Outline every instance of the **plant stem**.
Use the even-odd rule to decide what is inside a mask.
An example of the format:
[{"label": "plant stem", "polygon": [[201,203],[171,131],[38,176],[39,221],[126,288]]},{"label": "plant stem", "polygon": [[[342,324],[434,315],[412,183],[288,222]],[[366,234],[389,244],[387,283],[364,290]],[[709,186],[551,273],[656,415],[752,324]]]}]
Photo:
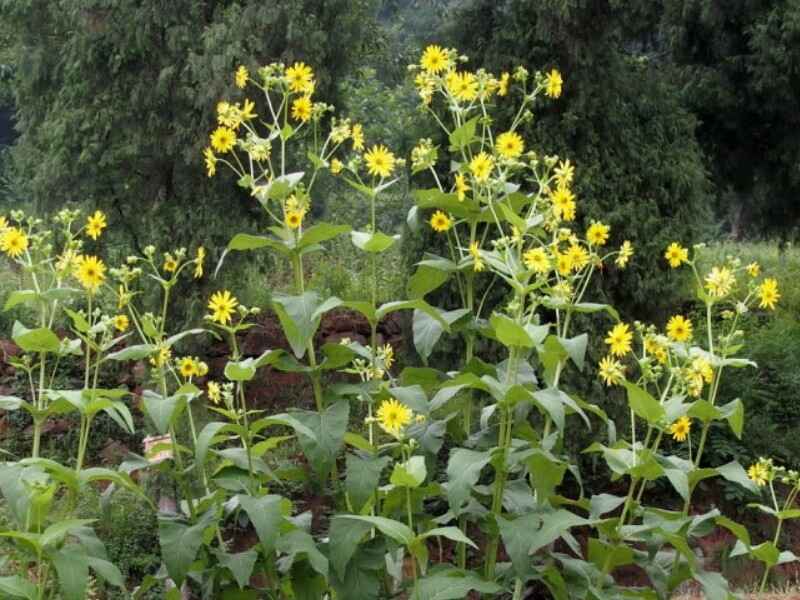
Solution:
[{"label": "plant stem", "polygon": [[[765,564],[765,568],[763,576],[760,585],[759,589],[759,593],[763,593],[766,586],[771,569],[768,565]],[[778,518],[778,523],[776,529],[775,535],[773,539],[773,545],[777,548],[778,543],[781,531],[783,519]]]}]

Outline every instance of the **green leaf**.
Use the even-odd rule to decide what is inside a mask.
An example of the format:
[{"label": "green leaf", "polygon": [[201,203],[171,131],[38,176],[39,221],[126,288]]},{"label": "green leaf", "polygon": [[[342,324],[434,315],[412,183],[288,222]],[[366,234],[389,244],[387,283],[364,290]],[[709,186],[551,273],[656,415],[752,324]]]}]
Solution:
[{"label": "green leaf", "polygon": [[273,308],[278,315],[283,330],[296,357],[301,358],[305,353],[309,342],[319,326],[320,320],[323,314],[342,304],[340,299],[333,297],[321,302],[317,292],[308,291],[299,296],[289,296],[277,293],[273,297]]},{"label": "green leaf", "polygon": [[377,321],[379,321],[389,314],[401,310],[412,310],[416,309],[424,312],[440,322],[446,331],[449,331],[449,326],[441,315],[439,310],[421,299],[416,299],[412,300],[388,302],[380,306],[375,313]]},{"label": "green leaf", "polygon": [[258,559],[258,552],[250,550],[234,554],[215,550],[214,554],[222,567],[227,568],[233,575],[240,589],[244,589],[249,584],[253,569]]},{"label": "green leaf", "polygon": [[[434,347],[440,338],[444,330],[441,320],[434,318],[426,312],[419,310],[415,310],[413,314],[412,323],[414,346],[425,362],[432,352]],[[470,312],[466,309],[458,309],[451,311],[440,311],[440,318],[450,326]]]},{"label": "green leaf", "polygon": [[450,273],[427,265],[419,265],[417,269],[409,279],[407,285],[407,294],[410,299],[422,298],[427,294],[441,287],[450,277]]},{"label": "green leaf", "polygon": [[319,223],[310,227],[304,231],[297,243],[297,248],[302,249],[331,239],[351,230],[350,225],[339,225],[327,223]]},{"label": "green leaf", "polygon": [[556,488],[560,485],[566,472],[568,465],[541,449],[537,449],[530,455],[526,461],[531,478],[533,486],[536,490],[538,501],[542,503],[555,493]]},{"label": "green leaf", "polygon": [[232,251],[244,251],[269,247],[284,253],[288,251],[286,245],[282,242],[276,239],[270,237],[239,233],[232,238],[227,246],[227,250]]},{"label": "green leaf", "polygon": [[563,431],[565,423],[565,413],[563,399],[564,393],[558,389],[550,387],[545,389],[534,392],[533,396],[536,401],[549,416],[553,421],[559,431]]},{"label": "green leaf", "polygon": [[381,473],[390,461],[390,457],[366,456],[366,457],[354,454],[348,454],[346,458],[346,474],[345,487],[354,512],[360,513],[365,504],[371,499],[379,485]]},{"label": "green leaf", "polygon": [[277,551],[290,556],[286,557],[292,562],[297,554],[304,554],[312,568],[319,574],[327,578],[329,571],[329,563],[327,558],[319,551],[313,537],[309,534],[303,531],[295,529],[281,536],[276,547]]},{"label": "green leaf", "polygon": [[28,329],[18,321],[15,321],[12,330],[12,339],[24,352],[38,352],[42,353],[51,352],[58,352],[61,344],[59,339],[54,332],[47,328]]},{"label": "green leaf", "polygon": [[149,356],[156,350],[156,346],[149,344],[141,344],[127,347],[121,350],[109,354],[104,357],[108,360],[121,361],[133,361],[140,360]]},{"label": "green leaf", "polygon": [[451,526],[449,527],[440,527],[429,530],[417,537],[420,541],[432,537],[444,537],[453,541],[466,544],[476,549],[478,549],[477,545],[458,528]]},{"label": "green leaf", "polygon": [[271,553],[274,549],[280,530],[280,526],[283,521],[282,510],[283,497],[276,495],[268,495],[258,498],[254,498],[250,496],[240,495],[237,500],[248,515],[251,521],[266,554]]},{"label": "green leaf", "polygon": [[57,572],[59,586],[64,600],[85,600],[88,577],[88,561],[86,555],[80,552],[75,545],[58,552],[51,553],[51,560]]},{"label": "green leaf", "polygon": [[391,247],[394,243],[400,239],[400,235],[389,236],[379,231],[374,233],[355,231],[350,231],[351,238],[354,245],[363,251],[370,253],[381,253]]},{"label": "green leaf", "polygon": [[665,409],[654,397],[645,390],[638,386],[625,380],[623,383],[627,391],[627,396],[630,407],[636,415],[645,420],[651,425],[656,425],[665,415]]},{"label": "green leaf", "polygon": [[606,569],[609,571],[619,567],[628,565],[633,563],[634,559],[633,551],[630,547],[623,543],[617,544],[610,544],[595,538],[588,539],[588,559],[599,569]]},{"label": "green leaf", "polygon": [[65,307],[64,312],[72,319],[73,325],[77,331],[83,333],[88,332],[90,326],[88,322],[82,314]]},{"label": "green leaf", "polygon": [[145,410],[152,420],[155,425],[158,432],[163,435],[167,433],[170,427],[185,408],[187,403],[184,395],[179,395],[164,397],[150,390],[145,390],[142,395]]},{"label": "green leaf", "polygon": [[482,469],[489,463],[491,457],[488,452],[479,452],[462,448],[458,448],[451,452],[447,468],[448,481],[446,486],[447,498],[451,509],[456,516],[460,514],[463,506],[467,503],[473,487],[478,480]]},{"label": "green leaf", "polygon": [[98,575],[109,584],[122,589],[125,589],[125,583],[121,572],[114,564],[105,559],[94,556],[87,556],[87,560],[90,568]]},{"label": "green leaf", "polygon": [[0,592],[7,594],[13,598],[24,598],[28,600],[35,600],[37,596],[37,591],[35,585],[19,576],[8,576],[6,577],[0,577]]},{"label": "green leaf", "polygon": [[479,118],[477,116],[470,119],[450,133],[449,140],[451,146],[451,150],[460,150],[464,148],[474,141],[476,134],[476,129]]},{"label": "green leaf", "polygon": [[227,361],[224,371],[225,377],[230,381],[242,382],[243,381],[249,381],[253,379],[256,373],[255,361],[251,357],[237,362],[231,361]]},{"label": "green leaf", "polygon": [[535,345],[534,341],[524,327],[505,315],[496,313],[491,316],[490,321],[494,334],[499,341],[507,347],[516,347],[531,348]]},{"label": "green leaf", "polygon": [[731,429],[739,440],[741,439],[744,422],[744,408],[742,402],[738,397],[732,401],[719,407],[720,414],[727,420]]},{"label": "green leaf", "polygon": [[349,402],[342,400],[330,406],[322,413],[299,411],[292,414],[302,424],[313,432],[314,438],[298,431],[298,440],[302,449],[313,469],[322,480],[326,477],[343,445],[344,436],[349,422]]},{"label": "green leaf", "polygon": [[563,509],[559,509],[554,511],[541,514],[542,527],[536,530],[528,532],[530,546],[528,551],[531,555],[564,535],[569,532],[570,528],[588,524],[587,520],[569,511]]},{"label": "green leaf", "polygon": [[195,525],[189,526],[174,518],[158,515],[159,540],[161,548],[161,553],[170,577],[180,588],[200,548],[203,544],[204,532],[215,521],[215,516],[213,510],[203,515]]},{"label": "green leaf", "polygon": [[484,580],[472,572],[453,569],[434,574],[418,580],[411,595],[414,600],[463,600],[473,591],[488,596],[504,591],[499,585]]},{"label": "green leaf", "polygon": [[613,307],[607,304],[589,303],[583,302],[585,303],[578,303],[571,306],[570,309],[576,312],[583,313],[591,313],[605,311],[613,317],[618,322],[620,319],[618,311]]},{"label": "green leaf", "polygon": [[377,516],[345,515],[337,515],[335,519],[356,521],[366,523],[378,529],[382,533],[402,545],[407,546],[413,542],[415,538],[414,532],[408,526],[401,522],[388,518]]},{"label": "green leaf", "polygon": [[15,290],[10,293],[4,306],[4,311],[8,311],[21,304],[34,303],[39,297],[35,290]]},{"label": "green leaf", "polygon": [[195,461],[197,469],[202,470],[204,467],[208,451],[215,443],[224,439],[228,439],[224,436],[216,437],[221,433],[223,429],[229,427],[229,424],[222,422],[211,422],[206,424],[198,436],[195,451]]},{"label": "green leaf", "polygon": [[573,362],[581,372],[583,370],[588,339],[588,335],[585,333],[572,338],[557,338],[566,351]]},{"label": "green leaf", "polygon": [[46,549],[49,547],[59,545],[72,530],[95,522],[95,519],[66,519],[48,526],[43,533],[39,541],[42,547]]},{"label": "green leaf", "polygon": [[756,484],[748,477],[746,472],[742,466],[737,461],[733,461],[716,468],[717,473],[727,480],[739,484],[749,491],[756,495],[760,494],[760,490]]},{"label": "green leaf", "polygon": [[347,566],[364,536],[373,529],[372,523],[361,521],[353,521],[343,518],[344,515],[335,515],[331,520],[329,535],[329,554],[332,565],[339,578],[344,579]]},{"label": "green leaf", "polygon": [[22,406],[25,401],[15,396],[0,396],[0,410],[7,411],[11,411],[18,410]]},{"label": "green leaf", "polygon": [[390,478],[390,483],[398,487],[417,488],[422,484],[427,476],[427,471],[424,457],[420,456],[412,456],[410,459],[402,463],[396,463]]}]

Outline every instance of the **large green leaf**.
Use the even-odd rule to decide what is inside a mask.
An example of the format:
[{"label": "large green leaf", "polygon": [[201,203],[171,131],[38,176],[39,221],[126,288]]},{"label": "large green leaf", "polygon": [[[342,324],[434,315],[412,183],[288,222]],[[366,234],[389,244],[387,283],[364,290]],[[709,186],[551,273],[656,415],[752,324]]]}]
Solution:
[{"label": "large green leaf", "polygon": [[25,289],[27,290],[15,290],[10,293],[5,303],[3,310],[8,311],[21,304],[34,304],[40,297],[35,290]]},{"label": "large green leaf", "polygon": [[628,381],[624,381],[623,383],[627,391],[627,396],[630,407],[636,415],[645,420],[651,425],[656,425],[665,415],[665,408],[652,395],[642,388]]},{"label": "large green leaf", "polygon": [[247,514],[251,521],[266,554],[270,554],[274,549],[283,519],[282,512],[283,497],[276,495],[268,495],[258,498],[241,495],[237,497],[240,504]]},{"label": "large green leaf", "polygon": [[340,578],[345,578],[347,565],[354,554],[359,544],[366,534],[373,529],[372,524],[364,521],[354,521],[342,518],[344,515],[336,515],[331,520],[329,535],[329,555],[333,568]]},{"label": "large green leaf", "polygon": [[529,576],[532,563],[530,553],[530,532],[537,530],[541,524],[541,515],[530,513],[509,521],[501,517],[497,521],[505,549],[511,559],[512,565],[517,577],[524,578]]},{"label": "large green leaf", "polygon": [[314,438],[298,431],[298,440],[310,464],[320,478],[325,478],[330,470],[336,457],[343,447],[344,436],[349,422],[349,403],[343,400],[331,405],[322,413],[306,411],[297,411],[292,414],[298,421],[313,432]]},{"label": "large green leaf", "polygon": [[170,427],[176,420],[185,408],[187,403],[185,395],[179,394],[174,396],[164,397],[150,390],[145,390],[142,397],[145,409],[155,425],[158,432],[163,435],[167,433]]},{"label": "large green leaf", "polygon": [[161,553],[170,577],[180,588],[203,543],[204,531],[215,522],[214,510],[209,512],[204,514],[196,524],[190,526],[175,518],[159,515],[158,520],[159,539],[161,548]]},{"label": "large green leaf", "polygon": [[399,240],[399,235],[390,236],[378,231],[373,233],[369,232],[352,231],[350,233],[353,244],[360,249],[368,253],[381,253],[390,248],[393,244]]},{"label": "large green leaf", "polygon": [[214,553],[221,566],[228,569],[233,575],[240,589],[244,589],[249,583],[255,564],[258,559],[258,553],[253,550],[249,550],[238,553],[229,553],[216,550]]},{"label": "large green leaf", "polygon": [[107,360],[122,361],[133,361],[140,360],[149,356],[156,350],[156,346],[149,344],[141,344],[127,347],[115,352],[109,354],[104,358]]},{"label": "large green leaf", "polygon": [[451,150],[457,151],[466,147],[476,139],[476,128],[478,123],[479,117],[476,116],[468,120],[463,124],[451,132],[449,136],[449,141],[451,146]]},{"label": "large green leaf", "polygon": [[340,299],[333,297],[321,302],[318,294],[312,291],[308,291],[298,296],[290,296],[276,293],[273,297],[273,308],[278,315],[283,330],[295,355],[300,359],[305,353],[309,342],[319,326],[320,320],[323,314],[342,304]]},{"label": "large green leaf", "polygon": [[419,265],[414,273],[409,279],[407,285],[407,292],[410,299],[422,298],[427,294],[437,289],[449,279],[450,275],[448,271],[443,270],[427,265]]},{"label": "large green leaf", "polygon": [[428,313],[420,310],[414,310],[412,324],[414,346],[425,362],[432,352],[434,347],[444,331],[442,320],[448,325],[452,326],[457,321],[465,316],[470,312],[466,309],[459,309],[451,311],[440,311],[441,320],[435,318]]},{"label": "large green leaf", "polygon": [[396,520],[378,516],[346,515],[336,515],[336,519],[348,520],[366,523],[375,528],[388,537],[400,544],[406,546],[410,545],[415,539],[414,532],[405,524]]},{"label": "large green leaf", "polygon": [[323,223],[317,223],[304,231],[297,243],[296,248],[303,249],[321,243],[351,230],[350,225]]},{"label": "large green leaf", "polygon": [[404,462],[395,464],[390,480],[391,484],[398,487],[418,488],[424,482],[427,475],[427,471],[424,457],[416,455]]},{"label": "large green leaf", "polygon": [[288,557],[293,563],[295,555],[305,555],[313,570],[327,578],[329,570],[329,561],[318,549],[313,537],[304,531],[295,529],[287,533],[282,534],[278,541],[276,548],[278,552],[290,556]]},{"label": "large green leaf", "polygon": [[390,462],[390,458],[386,456],[381,457],[369,455],[348,454],[346,458],[346,472],[345,487],[352,507],[355,512],[359,513],[364,506],[374,494],[380,483],[380,476],[383,470]]},{"label": "large green leaf", "polygon": [[446,488],[447,496],[450,507],[454,514],[459,515],[464,505],[468,500],[482,470],[489,462],[491,458],[489,452],[480,452],[462,448],[458,448],[451,452],[447,468],[448,482]]},{"label": "large green leaf", "polygon": [[470,592],[475,591],[482,595],[490,596],[504,591],[499,585],[485,580],[471,572],[452,569],[436,573],[418,580],[411,597],[417,600],[459,600],[469,597]]},{"label": "large green leaf", "polygon": [[76,546],[69,546],[58,552],[51,553],[51,560],[57,572],[59,587],[64,600],[85,600],[88,580],[88,561],[86,555]]},{"label": "large green leaf", "polygon": [[503,344],[508,347],[514,347],[531,348],[535,345],[534,341],[524,327],[505,315],[494,313],[490,319],[490,323],[496,338]]},{"label": "large green leaf", "polygon": [[54,332],[48,328],[28,329],[18,321],[15,321],[12,331],[12,339],[24,352],[58,352],[60,348],[61,342]]},{"label": "large green leaf", "polygon": [[37,596],[37,591],[35,585],[19,576],[7,576],[5,577],[0,577],[0,592],[7,595],[12,598],[23,598],[29,600],[35,600]]}]

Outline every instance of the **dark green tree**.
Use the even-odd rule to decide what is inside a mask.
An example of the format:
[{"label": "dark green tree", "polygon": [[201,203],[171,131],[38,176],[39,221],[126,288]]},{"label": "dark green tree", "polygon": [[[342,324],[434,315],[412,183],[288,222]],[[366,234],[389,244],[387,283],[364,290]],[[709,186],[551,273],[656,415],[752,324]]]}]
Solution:
[{"label": "dark green tree", "polygon": [[453,44],[469,56],[473,68],[484,66],[496,72],[521,64],[532,70],[558,68],[566,81],[561,99],[543,105],[524,134],[538,149],[568,157],[576,164],[576,185],[580,216],[586,225],[592,219],[601,219],[612,226],[612,244],[630,239],[638,251],[631,267],[621,274],[612,270],[601,277],[603,290],[630,314],[640,317],[655,317],[678,297],[673,275],[662,258],[665,246],[674,239],[686,244],[703,240],[708,236],[710,188],[695,135],[696,120],[681,104],[680,88],[672,83],[673,71],[660,57],[653,32],[660,14],[648,3],[578,0],[570,2],[551,0],[473,0],[456,13],[451,33]]},{"label": "dark green tree", "polygon": [[738,237],[755,237],[777,232],[797,237],[797,220],[800,215],[800,94],[800,4],[791,1],[741,0],[726,2],[710,0],[666,0],[663,21],[665,36],[685,84],[683,96],[686,104],[700,119],[698,137],[707,156],[720,194],[720,209],[734,235]]},{"label": "dark green tree", "polygon": [[290,63],[299,59],[316,67],[318,98],[335,101],[335,81],[348,70],[362,48],[362,34],[376,11],[373,0],[229,0],[0,0],[0,27],[9,38],[8,53],[15,75],[13,83],[19,138],[13,150],[17,189],[42,211],[72,200],[109,211],[110,231],[125,231],[124,244],[140,248],[154,240],[169,240],[170,246],[197,242],[194,231],[203,231],[203,242],[211,249],[225,246],[234,223],[249,217],[248,204],[225,177],[206,179],[201,152],[214,125],[216,102],[229,96],[241,100],[233,85],[233,70],[241,63],[253,70],[260,64],[280,60]]}]

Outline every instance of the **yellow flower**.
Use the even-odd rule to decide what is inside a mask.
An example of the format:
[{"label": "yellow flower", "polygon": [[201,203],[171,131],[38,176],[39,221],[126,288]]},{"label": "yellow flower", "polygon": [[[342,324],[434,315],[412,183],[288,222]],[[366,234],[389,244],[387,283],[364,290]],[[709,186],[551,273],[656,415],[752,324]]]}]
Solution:
[{"label": "yellow flower", "polygon": [[767,308],[774,310],[777,302],[781,296],[778,290],[778,284],[776,280],[772,278],[766,278],[760,285],[758,289],[758,294],[760,299],[759,308]]},{"label": "yellow flower", "polygon": [[97,210],[94,214],[88,217],[86,228],[86,232],[88,236],[95,240],[100,236],[103,230],[107,225],[105,214],[101,211]]},{"label": "yellow flower", "polygon": [[341,172],[343,168],[343,164],[339,159],[333,158],[330,165],[330,170],[332,174],[337,175]]},{"label": "yellow flower", "polygon": [[118,331],[123,332],[127,330],[129,326],[129,320],[127,316],[123,314],[121,314],[114,317],[112,321],[113,325]]},{"label": "yellow flower", "polygon": [[163,268],[165,272],[173,273],[177,270],[178,266],[178,260],[171,255],[167,254],[163,264]]},{"label": "yellow flower", "polygon": [[288,209],[285,214],[285,222],[287,226],[291,229],[298,229],[302,224],[305,214],[305,210],[301,209]]},{"label": "yellow flower", "polygon": [[691,426],[691,419],[686,416],[682,416],[669,426],[669,432],[675,441],[682,442],[686,440],[690,432]]},{"label": "yellow flower", "polygon": [[517,158],[524,152],[524,142],[521,136],[515,132],[510,131],[502,133],[497,137],[496,144],[497,152],[502,156],[509,159]]},{"label": "yellow flower", "polygon": [[234,131],[228,127],[220,126],[211,134],[210,139],[211,147],[218,152],[223,154],[228,152],[235,147],[236,140],[236,135]]},{"label": "yellow flower", "polygon": [[93,293],[105,281],[105,272],[106,268],[103,262],[95,256],[80,256],[77,260],[77,265],[76,276],[80,283],[89,291]]},{"label": "yellow flower", "polygon": [[458,73],[452,72],[446,77],[446,84],[449,91],[456,99],[467,102],[475,99],[478,94],[478,83],[477,79],[473,73],[467,72]]},{"label": "yellow flower", "polygon": [[218,404],[221,399],[221,389],[218,383],[213,381],[209,381],[207,385],[207,393],[209,398],[214,404]]},{"label": "yellow flower", "polygon": [[568,301],[572,297],[573,293],[573,289],[569,282],[565,281],[561,281],[554,286],[553,285],[552,291],[553,297],[557,298],[564,301]]},{"label": "yellow flower", "polygon": [[296,120],[300,121],[304,123],[310,120],[312,113],[312,103],[309,96],[302,96],[294,99],[292,106],[292,117]]},{"label": "yellow flower", "polygon": [[481,257],[479,245],[477,241],[470,242],[469,251],[470,255],[473,257],[474,265],[474,271],[479,272],[484,270],[485,266],[484,262]]},{"label": "yellow flower", "polygon": [[361,151],[365,148],[365,144],[362,124],[355,123],[352,127],[351,133],[352,137],[353,149],[356,151]]},{"label": "yellow flower", "polygon": [[287,68],[285,73],[287,78],[290,91],[303,94],[312,92],[314,88],[313,73],[311,67],[302,62],[297,62],[292,66]]},{"label": "yellow flower", "polygon": [[154,356],[150,358],[150,363],[154,366],[158,367],[162,367],[168,363],[172,355],[172,352],[170,348],[166,346],[163,346],[159,348]]},{"label": "yellow flower", "polygon": [[567,221],[571,221],[575,218],[576,206],[574,194],[566,185],[562,186],[558,186],[555,192],[551,193],[550,198],[553,205],[553,211],[556,217]]},{"label": "yellow flower", "polygon": [[748,468],[747,474],[749,479],[754,482],[757,486],[762,487],[767,483],[770,474],[766,464],[762,459],[759,462],[755,463]]},{"label": "yellow flower", "polygon": [[194,358],[190,357],[183,357],[178,362],[178,366],[179,372],[184,378],[188,378],[199,375],[199,366],[197,362]]},{"label": "yellow flower", "polygon": [[523,262],[527,268],[539,274],[545,274],[549,272],[551,267],[550,260],[546,251],[544,248],[538,247],[527,250],[523,255]]},{"label": "yellow flower", "polygon": [[211,320],[220,324],[225,325],[230,322],[234,310],[238,304],[237,299],[227,290],[215,292],[207,305],[211,312]]},{"label": "yellow flower", "polygon": [[423,53],[420,62],[420,64],[425,71],[432,74],[437,74],[442,71],[447,69],[450,65],[450,59],[447,51],[436,45],[429,45]]},{"label": "yellow flower", "polygon": [[555,177],[559,187],[565,187],[572,183],[574,176],[574,164],[573,166],[568,159],[565,161],[561,161],[557,167],[554,170]]},{"label": "yellow flower", "polygon": [[665,347],[654,339],[650,337],[644,339],[644,349],[646,353],[655,357],[660,364],[666,364],[668,360],[668,354]]},{"label": "yellow flower", "polygon": [[633,335],[629,328],[629,325],[624,323],[618,323],[608,333],[605,339],[605,343],[610,346],[610,351],[614,356],[621,357],[626,355],[631,349],[631,343]]},{"label": "yellow flower", "polygon": [[564,276],[569,275],[573,268],[573,264],[571,256],[567,253],[560,253],[556,252],[554,255],[555,258],[556,268],[560,274]]},{"label": "yellow flower", "polygon": [[711,383],[713,380],[713,368],[708,360],[702,357],[697,357],[692,362],[691,367],[693,374],[701,379],[706,383]]},{"label": "yellow flower", "polygon": [[589,243],[593,245],[600,246],[605,245],[608,239],[610,230],[609,226],[599,222],[593,222],[587,230],[586,237]]},{"label": "yellow flower", "polygon": [[413,413],[408,407],[392,398],[381,403],[376,414],[378,422],[381,428],[388,433],[396,437],[400,435],[405,427],[412,421]]},{"label": "yellow flower", "polygon": [[707,290],[711,296],[719,298],[723,297],[729,294],[735,282],[735,278],[731,270],[726,267],[716,267],[715,265],[705,279]]},{"label": "yellow flower", "polygon": [[672,242],[665,252],[664,257],[669,263],[672,268],[677,268],[681,266],[681,264],[688,262],[688,250],[676,242]]},{"label": "yellow flower", "polygon": [[208,364],[202,361],[197,361],[197,372],[198,376],[202,377],[206,375],[208,373],[209,369]]},{"label": "yellow flower", "polygon": [[498,96],[504,97],[508,94],[510,78],[510,74],[507,72],[502,73],[499,81],[498,92]]},{"label": "yellow flower", "polygon": [[207,176],[212,177],[216,174],[216,167],[217,159],[213,151],[210,147],[206,147],[203,152],[205,161],[205,165],[207,170]]},{"label": "yellow flower", "polygon": [[9,227],[3,231],[0,237],[0,249],[12,258],[17,258],[28,249],[28,239],[26,235],[21,229],[14,227]]},{"label": "yellow flower", "polygon": [[570,246],[567,251],[571,264],[573,270],[578,271],[587,265],[589,262],[590,257],[588,251],[581,245],[573,243]]},{"label": "yellow flower", "polygon": [[756,262],[752,262],[745,267],[745,268],[749,275],[754,278],[758,276],[760,272],[760,265]]},{"label": "yellow flower", "polygon": [[457,196],[458,201],[461,202],[465,199],[466,193],[471,189],[467,182],[465,176],[460,173],[455,176],[455,189]]},{"label": "yellow flower", "polygon": [[249,78],[249,73],[247,69],[244,65],[240,65],[235,73],[234,80],[236,87],[243,89],[246,85]]},{"label": "yellow flower", "polygon": [[620,362],[610,356],[606,356],[599,362],[599,376],[604,381],[607,386],[618,385],[624,380],[624,367]]},{"label": "yellow flower", "polygon": [[203,246],[199,246],[196,251],[195,266],[194,272],[193,274],[194,278],[198,279],[202,277],[204,272],[204,261],[206,256],[206,252]]},{"label": "yellow flower", "polygon": [[634,251],[633,247],[630,241],[625,240],[621,246],[617,257],[615,260],[616,265],[621,269],[626,267],[630,259],[633,255]]},{"label": "yellow flower", "polygon": [[255,104],[254,102],[246,98],[244,101],[244,104],[240,114],[241,120],[253,120],[258,115],[254,112]]},{"label": "yellow flower", "polygon": [[471,160],[469,167],[472,174],[478,182],[482,183],[488,180],[494,165],[494,159],[485,152],[482,151]]},{"label": "yellow flower", "polygon": [[441,211],[436,211],[432,216],[430,220],[430,225],[436,232],[440,233],[445,232],[449,230],[452,224],[452,222],[448,215]]},{"label": "yellow flower", "polygon": [[546,95],[552,98],[559,98],[562,92],[563,80],[559,71],[553,68],[550,73],[546,76],[545,85],[545,91]]},{"label": "yellow flower", "polygon": [[692,322],[681,315],[675,315],[670,318],[666,327],[666,331],[669,338],[680,343],[686,341],[692,337],[693,329]]},{"label": "yellow flower", "polygon": [[369,151],[365,153],[364,157],[369,174],[374,176],[385,177],[390,176],[394,169],[396,161],[394,154],[388,150],[384,145],[375,145]]}]

